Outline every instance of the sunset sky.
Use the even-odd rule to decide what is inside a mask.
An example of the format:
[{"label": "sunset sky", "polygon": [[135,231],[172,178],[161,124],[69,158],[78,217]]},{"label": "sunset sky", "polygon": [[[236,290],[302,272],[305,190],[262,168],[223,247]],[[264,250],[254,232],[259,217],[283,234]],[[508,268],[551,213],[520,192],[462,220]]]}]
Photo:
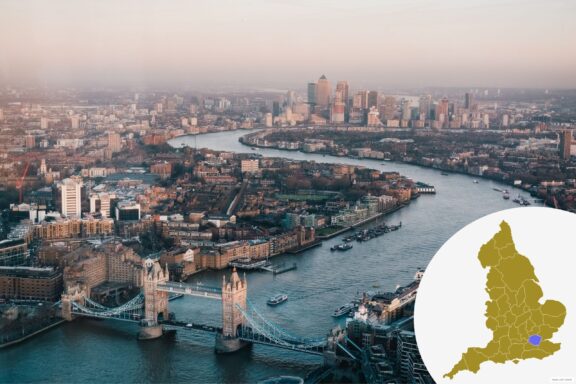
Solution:
[{"label": "sunset sky", "polygon": [[6,83],[22,81],[55,84],[151,85],[238,86],[304,87],[305,83],[325,73],[330,80],[346,79],[354,86],[413,87],[430,86],[576,87],[576,0],[346,0],[234,0],[208,1],[186,0],[0,0],[0,82]]}]

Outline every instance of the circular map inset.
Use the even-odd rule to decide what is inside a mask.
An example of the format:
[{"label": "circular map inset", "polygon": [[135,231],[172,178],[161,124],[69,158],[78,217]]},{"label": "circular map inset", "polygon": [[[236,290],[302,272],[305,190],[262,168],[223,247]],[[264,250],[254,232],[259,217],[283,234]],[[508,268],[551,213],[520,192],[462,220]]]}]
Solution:
[{"label": "circular map inset", "polygon": [[576,375],[573,360],[576,355],[576,330],[574,318],[575,298],[573,286],[576,252],[575,244],[576,214],[548,208],[518,208],[498,212],[484,217],[466,226],[449,239],[440,249],[429,264],[419,287],[415,310],[415,332],[422,359],[436,383],[537,383],[576,382]]}]

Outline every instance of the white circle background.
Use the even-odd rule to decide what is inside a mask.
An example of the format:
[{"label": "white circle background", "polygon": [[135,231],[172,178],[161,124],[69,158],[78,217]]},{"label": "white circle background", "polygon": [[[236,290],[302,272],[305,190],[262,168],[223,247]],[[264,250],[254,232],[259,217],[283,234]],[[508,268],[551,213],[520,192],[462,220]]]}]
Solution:
[{"label": "white circle background", "polygon": [[[454,235],[442,246],[428,265],[418,291],[415,310],[415,332],[420,352],[424,362],[436,383],[550,383],[560,379],[576,382],[576,329],[575,318],[576,304],[574,283],[576,279],[576,214],[550,208],[530,207],[499,211],[472,222]],[[568,309],[564,324],[553,336],[552,341],[561,343],[561,349],[554,354],[543,359],[525,359],[516,364],[510,361],[503,364],[488,362],[482,363],[478,372],[460,371],[451,379],[442,377],[460,360],[463,353],[470,347],[485,347],[493,335],[485,324],[485,303],[489,298],[485,288],[488,269],[483,269],[477,257],[479,249],[499,231],[502,219],[510,225],[514,242],[519,253],[530,259],[543,292],[541,303],[548,299],[558,300]]]}]

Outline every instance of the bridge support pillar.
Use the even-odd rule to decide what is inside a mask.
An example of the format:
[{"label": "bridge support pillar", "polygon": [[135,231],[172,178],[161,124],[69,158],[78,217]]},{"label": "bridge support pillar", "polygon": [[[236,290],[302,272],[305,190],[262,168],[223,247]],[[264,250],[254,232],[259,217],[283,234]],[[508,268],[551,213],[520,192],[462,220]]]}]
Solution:
[{"label": "bridge support pillar", "polygon": [[235,267],[228,282],[223,275],[222,290],[222,333],[217,335],[215,349],[217,353],[232,353],[251,344],[241,340],[237,337],[239,327],[243,325],[245,321],[243,314],[239,308],[246,309],[247,289],[247,281],[245,275],[243,280],[239,277]]},{"label": "bridge support pillar", "polygon": [[225,354],[235,352],[251,345],[251,343],[246,342],[236,337],[232,338],[226,337],[222,334],[216,334],[215,352],[218,354]]},{"label": "bridge support pillar", "polygon": [[163,270],[157,260],[152,260],[149,258],[143,261],[143,283],[144,305],[144,318],[141,323],[141,327],[138,337],[141,340],[146,340],[158,338],[163,335],[163,327],[158,322],[161,314],[164,319],[168,319],[168,293],[156,290],[158,283],[166,283],[169,279],[168,270]]},{"label": "bridge support pillar", "polygon": [[163,334],[163,329],[162,325],[158,324],[151,324],[149,325],[141,325],[140,330],[138,334],[138,339],[141,340],[149,340],[158,338],[162,336]]}]

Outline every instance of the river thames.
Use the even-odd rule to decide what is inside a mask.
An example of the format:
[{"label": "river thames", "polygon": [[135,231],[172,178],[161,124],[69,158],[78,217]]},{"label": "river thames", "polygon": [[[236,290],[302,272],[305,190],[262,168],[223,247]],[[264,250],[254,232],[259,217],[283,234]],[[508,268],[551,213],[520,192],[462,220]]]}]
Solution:
[{"label": "river thames", "polygon": [[[361,291],[392,290],[398,285],[410,282],[419,267],[425,267],[438,249],[448,238],[466,224],[489,213],[517,206],[492,188],[508,188],[513,196],[519,194],[532,201],[528,194],[496,182],[481,179],[476,184],[473,177],[459,174],[441,175],[440,171],[405,164],[343,158],[266,149],[253,150],[237,141],[247,131],[234,131],[181,137],[172,140],[171,144],[178,149],[184,144],[192,147],[239,152],[250,152],[268,156],[322,162],[354,164],[385,171],[397,171],[406,176],[435,186],[438,194],[421,196],[407,207],[385,217],[386,222],[392,224],[402,221],[402,229],[366,242],[354,244],[354,248],[347,252],[330,252],[329,247],[340,242],[342,236],[326,241],[322,245],[297,255],[276,257],[275,261],[297,262],[298,269],[276,276],[263,272],[252,272],[247,275],[249,300],[269,319],[295,334],[310,337],[323,336],[339,322],[330,316],[334,309],[348,302]],[[81,319],[61,326],[14,347],[0,351],[0,383],[49,381],[81,383],[124,382],[236,383],[257,381],[274,375],[285,374],[304,376],[320,364],[322,358],[263,346],[256,346],[228,356],[214,355],[214,337],[182,330],[174,340],[157,340],[142,342],[136,340],[137,325],[130,323]],[[185,297],[170,302],[170,311],[176,312],[177,319],[215,325],[221,324],[220,302]],[[192,276],[189,281],[215,286],[221,283],[223,272],[205,272]],[[268,297],[279,292],[289,294],[289,301],[277,307],[268,307],[265,302]]]}]

